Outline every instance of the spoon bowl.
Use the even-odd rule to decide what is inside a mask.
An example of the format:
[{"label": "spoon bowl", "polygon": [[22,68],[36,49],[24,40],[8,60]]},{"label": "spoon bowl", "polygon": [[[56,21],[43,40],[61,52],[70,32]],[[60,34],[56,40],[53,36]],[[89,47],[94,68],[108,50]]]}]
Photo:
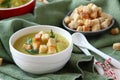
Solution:
[{"label": "spoon bowl", "polygon": [[120,62],[115,59],[112,57],[102,52],[91,45],[87,40],[85,36],[81,33],[75,33],[73,34],[72,35],[73,43],[78,46],[84,48],[86,48],[94,52],[98,55],[105,59],[106,60],[110,59],[111,60],[110,63],[115,67],[120,69]]}]

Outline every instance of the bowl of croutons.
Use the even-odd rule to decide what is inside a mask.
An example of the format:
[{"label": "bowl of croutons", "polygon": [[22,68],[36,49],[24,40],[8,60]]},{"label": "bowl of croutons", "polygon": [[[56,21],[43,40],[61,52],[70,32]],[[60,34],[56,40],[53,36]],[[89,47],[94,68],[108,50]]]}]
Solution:
[{"label": "bowl of croutons", "polygon": [[67,63],[71,56],[71,54],[73,47],[72,38],[70,33],[63,29],[55,26],[45,25],[35,25],[37,26],[32,26],[25,28],[22,29],[16,32],[10,37],[9,42],[10,49],[13,59],[16,64],[19,67],[24,71],[29,72],[27,73],[40,74],[52,73],[57,71],[64,67],[66,63]]},{"label": "bowl of croutons", "polygon": [[76,32],[80,32],[87,36],[91,36],[101,34],[109,30],[113,25],[115,21],[111,15],[104,12],[103,12],[101,7],[99,7],[92,3],[89,3],[89,4],[85,6],[83,5],[81,5],[73,10],[69,12],[68,13],[63,20],[63,25],[65,28],[66,29],[72,33]]}]

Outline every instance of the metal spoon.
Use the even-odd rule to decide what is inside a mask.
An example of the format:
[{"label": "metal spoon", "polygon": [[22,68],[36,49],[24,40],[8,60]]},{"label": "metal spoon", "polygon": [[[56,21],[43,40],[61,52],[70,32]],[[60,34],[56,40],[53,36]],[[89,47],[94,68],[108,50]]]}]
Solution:
[{"label": "metal spoon", "polygon": [[111,64],[115,67],[120,69],[120,62],[108,55],[102,52],[94,47],[90,44],[82,33],[75,33],[73,34],[72,35],[73,43],[78,46],[89,49],[90,50],[94,52],[98,55],[107,60],[110,59],[111,59],[110,64]]}]

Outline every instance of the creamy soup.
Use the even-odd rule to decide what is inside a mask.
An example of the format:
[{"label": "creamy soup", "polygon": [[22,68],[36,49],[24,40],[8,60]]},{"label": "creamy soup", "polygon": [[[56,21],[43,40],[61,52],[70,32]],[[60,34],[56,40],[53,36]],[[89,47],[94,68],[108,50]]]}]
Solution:
[{"label": "creamy soup", "polygon": [[0,0],[0,8],[8,8],[17,7],[25,4],[31,0]]},{"label": "creamy soup", "polygon": [[57,33],[51,32],[53,31],[47,32],[39,31],[41,32],[36,33],[32,33],[24,36],[15,41],[14,45],[13,45],[16,50],[17,48],[17,50],[26,54],[35,55],[45,55],[54,54],[59,52],[67,48],[69,44],[68,40],[64,37],[61,35]]}]

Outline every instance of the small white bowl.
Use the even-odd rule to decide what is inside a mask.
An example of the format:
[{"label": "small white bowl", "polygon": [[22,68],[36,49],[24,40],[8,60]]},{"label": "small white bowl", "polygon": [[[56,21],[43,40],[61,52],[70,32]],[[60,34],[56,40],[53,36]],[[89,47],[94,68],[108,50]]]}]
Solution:
[{"label": "small white bowl", "polygon": [[[43,74],[48,73],[55,72],[59,70],[64,67],[65,64],[67,63],[71,56],[71,54],[73,47],[72,38],[70,33],[63,29],[58,27],[47,25],[36,25],[38,26],[33,26],[25,28],[22,29],[16,32],[10,37],[9,41],[9,45],[10,49],[13,59],[16,64],[17,65],[23,70],[30,73],[37,74]],[[69,46],[64,50],[58,53],[50,55],[41,56],[37,56],[26,54],[23,53],[17,50],[13,47],[14,42],[19,38],[27,34],[42,31],[40,30],[46,31],[50,31],[51,29],[55,32],[59,33],[60,34],[66,38],[69,42]]]}]

